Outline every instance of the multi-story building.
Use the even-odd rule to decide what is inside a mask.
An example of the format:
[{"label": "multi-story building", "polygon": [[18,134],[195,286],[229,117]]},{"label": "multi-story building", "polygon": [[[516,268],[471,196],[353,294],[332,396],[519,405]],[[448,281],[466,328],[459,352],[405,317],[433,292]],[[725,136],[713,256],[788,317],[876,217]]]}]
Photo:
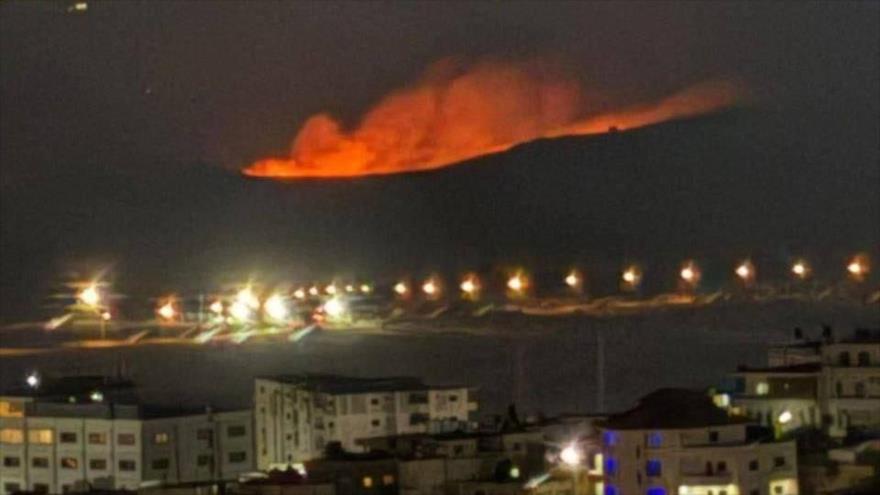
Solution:
[{"label": "multi-story building", "polygon": [[414,378],[383,378],[375,379],[351,378],[328,375],[297,375],[256,379],[254,400],[257,458],[257,466],[261,469],[268,469],[316,459],[322,455],[328,444],[337,442],[345,451],[360,451],[358,440],[382,436],[454,430],[468,422],[470,415],[478,408],[472,389],[460,386],[435,387],[426,385]]},{"label": "multi-story building", "polygon": [[62,493],[90,488],[101,489],[136,489],[144,486],[183,483],[211,483],[234,479],[240,474],[254,469],[252,413],[248,411],[227,412],[163,410],[137,403],[133,383],[100,377],[75,377],[41,384],[0,396],[0,495],[26,490],[42,493]]},{"label": "multi-story building", "polygon": [[701,392],[673,389],[663,389],[643,397],[635,408],[620,414],[613,415],[601,426],[604,464],[604,495],[794,495],[798,493],[796,447],[793,441],[773,442],[773,435],[758,435],[745,418],[732,416],[714,404],[708,395]]},{"label": "multi-story building", "polygon": [[841,437],[854,430],[880,431],[880,332],[857,331],[854,337],[840,341],[802,342],[772,348],[768,358],[770,366],[765,368],[753,368],[741,367],[721,389],[734,411],[746,414],[758,422],[783,432],[803,427],[824,428],[830,436]]}]

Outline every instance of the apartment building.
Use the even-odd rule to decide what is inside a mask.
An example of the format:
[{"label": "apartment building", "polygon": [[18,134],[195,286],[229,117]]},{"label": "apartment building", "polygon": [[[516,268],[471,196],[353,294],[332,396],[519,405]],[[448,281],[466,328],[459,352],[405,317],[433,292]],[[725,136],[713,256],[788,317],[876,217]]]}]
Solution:
[{"label": "apartment building", "polygon": [[603,493],[607,495],[635,494],[658,495],[793,495],[798,494],[796,445],[793,441],[777,442],[764,432],[759,436],[745,418],[732,416],[714,404],[709,396],[701,392],[675,389],[662,389],[642,398],[634,409],[612,416],[601,426],[604,466]]},{"label": "apartment building", "polygon": [[361,450],[357,440],[392,435],[456,430],[468,422],[470,416],[477,408],[473,390],[463,386],[431,387],[414,378],[352,378],[329,375],[293,375],[255,379],[254,409],[256,433],[257,465],[262,470],[303,462],[321,457],[328,444],[337,442],[344,450],[354,452]]},{"label": "apartment building", "polygon": [[0,395],[0,495],[26,490],[42,493],[64,493],[92,488],[105,490],[122,489],[134,490],[141,487],[182,483],[209,483],[235,479],[239,474],[253,470],[252,412],[248,411],[223,412],[170,410],[138,404],[133,383],[101,377],[71,377]]}]

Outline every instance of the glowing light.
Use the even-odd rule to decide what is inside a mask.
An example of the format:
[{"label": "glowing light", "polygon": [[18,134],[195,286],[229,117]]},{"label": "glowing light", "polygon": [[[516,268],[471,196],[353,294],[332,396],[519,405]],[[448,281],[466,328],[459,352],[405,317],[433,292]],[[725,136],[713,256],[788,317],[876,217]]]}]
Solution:
[{"label": "glowing light", "polygon": [[859,280],[863,279],[869,271],[869,266],[867,258],[862,255],[858,255],[851,260],[847,266],[847,270],[852,278]]},{"label": "glowing light", "polygon": [[792,420],[793,416],[791,412],[788,410],[784,410],[784,411],[780,413],[777,419],[778,422],[783,425],[788,423]]},{"label": "glowing light", "polygon": [[283,320],[287,318],[289,312],[282,296],[278,294],[273,294],[264,302],[263,307],[266,315],[275,320]]},{"label": "glowing light", "polygon": [[464,293],[468,295],[472,295],[476,293],[479,289],[479,285],[476,277],[470,276],[461,282],[460,288]]},{"label": "glowing light", "polygon": [[575,445],[567,445],[560,453],[560,460],[565,464],[572,467],[577,466],[581,463],[581,453]]},{"label": "glowing light", "polygon": [[791,270],[793,274],[799,278],[803,279],[808,275],[809,269],[808,265],[803,261],[798,261],[793,264]]},{"label": "glowing light", "polygon": [[735,272],[738,277],[744,281],[749,281],[753,279],[755,275],[755,269],[753,264],[748,260],[743,262],[736,268]]},{"label": "glowing light", "polygon": [[103,321],[107,321],[111,320],[112,316],[110,312],[108,311],[106,311],[101,314],[101,318]]},{"label": "glowing light", "polygon": [[166,320],[170,320],[174,319],[177,313],[175,309],[172,301],[168,301],[157,309],[157,314],[162,318]]},{"label": "glowing light", "polygon": [[512,479],[517,479],[519,478],[521,474],[520,469],[516,466],[512,466],[509,471],[509,477]]},{"label": "glowing light", "polygon": [[81,291],[78,295],[78,299],[84,304],[93,308],[95,308],[99,306],[101,302],[101,296],[97,285],[93,284],[87,287]]},{"label": "glowing light", "polygon": [[566,276],[564,280],[567,285],[572,288],[576,288],[581,284],[581,278],[577,271],[572,271]]},{"label": "glowing light", "polygon": [[408,289],[407,285],[403,282],[398,282],[394,287],[394,292],[402,296],[408,293]]},{"label": "glowing light", "polygon": [[637,266],[633,265],[626,268],[622,274],[622,279],[625,288],[629,289],[633,289],[637,287],[640,283],[642,277],[641,272]]},{"label": "glowing light", "polygon": [[366,294],[370,293],[372,290],[371,286],[367,284],[362,284],[360,287],[360,289],[361,293]]},{"label": "glowing light", "polygon": [[41,382],[40,375],[36,372],[32,372],[27,375],[25,381],[29,387],[34,389],[38,388]]},{"label": "glowing light", "polygon": [[437,285],[433,279],[428,279],[422,286],[422,290],[425,294],[429,296],[433,296],[438,293],[439,289]]},{"label": "glowing light", "polygon": [[335,285],[331,284],[325,287],[325,292],[330,295],[334,295],[337,293],[337,289]]},{"label": "glowing light", "polygon": [[335,297],[328,300],[323,306],[324,311],[329,317],[337,318],[343,315],[345,311],[345,306],[343,302],[338,298]]},{"label": "glowing light", "polygon": [[687,284],[691,286],[695,286],[699,281],[701,275],[698,266],[692,261],[687,261],[682,267],[679,274],[682,281]]},{"label": "glowing light", "polygon": [[355,291],[355,287],[353,285],[349,284],[345,286],[345,290],[347,293],[351,293]]},{"label": "glowing light", "polygon": [[216,314],[222,314],[224,309],[224,306],[221,300],[215,300],[209,307],[210,311]]},{"label": "glowing light", "polygon": [[93,390],[90,395],[90,399],[94,402],[101,402],[104,400],[104,396],[102,392],[99,390]]},{"label": "glowing light", "polygon": [[507,282],[507,286],[510,290],[518,293],[523,291],[526,286],[526,281],[524,276],[518,273],[509,278]]},{"label": "glowing light", "polygon": [[312,296],[317,296],[319,293],[319,289],[315,286],[313,286],[309,288],[308,293]]},{"label": "glowing light", "polygon": [[251,309],[256,309],[260,307],[260,304],[258,299],[251,288],[249,286],[242,289],[237,293],[236,298],[236,302],[247,307]]},{"label": "glowing light", "polygon": [[251,308],[245,303],[241,301],[236,301],[230,306],[229,311],[230,315],[235,319],[240,321],[244,321],[250,318],[251,314]]},{"label": "glowing light", "polygon": [[296,299],[304,299],[306,295],[305,289],[299,288],[295,290],[293,294]]}]

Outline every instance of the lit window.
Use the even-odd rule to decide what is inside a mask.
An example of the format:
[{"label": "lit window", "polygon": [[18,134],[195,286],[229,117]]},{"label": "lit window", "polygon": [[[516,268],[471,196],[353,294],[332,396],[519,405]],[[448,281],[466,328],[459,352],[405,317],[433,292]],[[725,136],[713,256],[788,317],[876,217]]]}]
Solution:
[{"label": "lit window", "polygon": [[662,447],[662,434],[659,432],[653,432],[648,434],[646,439],[646,443],[648,447],[653,448],[658,448]]},{"label": "lit window", "polygon": [[388,486],[393,485],[395,481],[395,479],[393,475],[389,474],[385,474],[382,478],[383,485]]},{"label": "lit window", "polygon": [[615,459],[611,458],[607,458],[605,462],[605,470],[608,475],[612,476],[616,474],[617,463]]},{"label": "lit window", "polygon": [[614,432],[612,431],[605,431],[603,434],[603,442],[605,446],[612,446],[616,444],[616,436]]},{"label": "lit window", "polygon": [[666,495],[666,491],[665,488],[659,487],[652,487],[647,490],[647,495]]},{"label": "lit window", "polygon": [[62,469],[77,469],[79,464],[77,459],[73,457],[62,457],[60,464]]},{"label": "lit window", "polygon": [[135,435],[131,433],[121,433],[117,435],[117,444],[119,445],[130,446],[135,445],[136,439]]},{"label": "lit window", "polygon": [[88,434],[88,443],[94,445],[103,445],[107,443],[107,434],[103,432],[92,432]]},{"label": "lit window", "polygon": [[655,459],[651,459],[646,462],[646,472],[647,476],[651,476],[656,477],[662,475],[662,465],[660,461]]},{"label": "lit window", "polygon": [[0,417],[23,417],[23,410],[22,405],[16,402],[4,401],[0,401]]},{"label": "lit window", "polygon": [[610,485],[606,485],[604,488],[604,495],[618,495],[618,491],[616,487]]},{"label": "lit window", "polygon": [[34,429],[28,431],[28,442],[34,444],[51,444],[53,441],[53,431],[50,429]]},{"label": "lit window", "polygon": [[154,436],[154,443],[157,444],[164,444],[168,443],[169,437],[167,433],[161,432],[163,433],[156,433]]},{"label": "lit window", "polygon": [[373,485],[373,481],[372,477],[366,476],[362,478],[362,486],[365,488],[371,488]]},{"label": "lit window", "polygon": [[0,430],[0,443],[13,444],[19,444],[23,443],[23,432],[21,429],[5,428]]},{"label": "lit window", "polygon": [[769,392],[769,384],[766,382],[760,382],[756,384],[756,395],[763,396],[763,395],[767,395]]}]

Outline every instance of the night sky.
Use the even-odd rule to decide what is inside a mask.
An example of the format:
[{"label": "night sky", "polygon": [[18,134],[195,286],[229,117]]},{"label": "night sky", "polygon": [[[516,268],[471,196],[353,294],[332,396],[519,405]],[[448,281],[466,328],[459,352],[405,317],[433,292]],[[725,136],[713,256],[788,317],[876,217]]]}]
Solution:
[{"label": "night sky", "polygon": [[[877,249],[880,238],[880,40],[880,5],[871,2],[739,3],[348,2],[90,2],[87,13],[66,13],[68,3],[3,1],[0,5],[0,187],[1,196],[0,318],[8,319],[36,308],[32,290],[42,294],[66,268],[111,265],[145,292],[216,283],[217,271],[321,274],[461,268],[459,263],[485,267],[497,262],[599,258],[653,254],[677,262],[688,248],[721,260],[751,248],[779,260],[799,251],[827,253]],[[713,79],[740,81],[752,96],[746,106],[722,116],[602,139],[567,138],[422,176],[304,184],[269,183],[241,178],[237,172],[253,160],[285,151],[306,117],[325,110],[350,125],[387,92],[411,82],[429,65],[446,56],[466,60],[550,60],[599,96],[596,108],[647,102],[693,83]],[[623,188],[638,191],[624,200]],[[499,199],[488,204],[481,192]]]}]

